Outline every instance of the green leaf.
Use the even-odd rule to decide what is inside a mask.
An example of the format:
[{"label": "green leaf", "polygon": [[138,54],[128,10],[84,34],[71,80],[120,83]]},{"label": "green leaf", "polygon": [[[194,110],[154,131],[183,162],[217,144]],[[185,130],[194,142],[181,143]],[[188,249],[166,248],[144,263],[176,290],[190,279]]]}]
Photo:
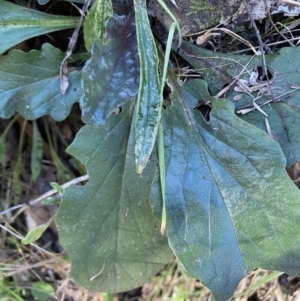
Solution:
[{"label": "green leaf", "polygon": [[31,292],[35,300],[42,301],[46,301],[50,299],[54,296],[55,292],[52,286],[48,283],[46,283],[42,281],[37,281],[39,282],[33,282],[32,285]]},{"label": "green leaf", "polygon": [[49,115],[55,120],[59,121],[65,119],[69,113],[73,104],[78,101],[82,93],[80,82],[81,71],[71,69],[69,74],[70,80],[70,87],[64,96],[60,93],[59,70],[61,62],[64,57],[63,53],[48,44],[44,44],[41,51],[33,50],[27,53],[17,50],[10,51],[8,55],[0,56],[0,118],[10,118],[16,111],[22,115],[25,119],[35,119],[44,115]]},{"label": "green leaf", "polygon": [[140,77],[135,126],[135,143],[136,169],[138,174],[141,174],[147,163],[153,150],[158,131],[158,127],[161,119],[161,113],[163,97],[160,93],[160,79],[158,73],[158,56],[156,47],[151,28],[149,23],[145,0],[134,0],[136,27],[140,64]]},{"label": "green leaf", "polygon": [[[296,80],[300,67],[300,62],[299,47],[284,48],[275,54],[266,56],[266,60],[269,70],[273,72],[274,78],[271,85],[274,96],[278,102],[262,106],[261,108],[268,116],[268,121],[274,138],[280,145],[287,159],[287,166],[289,167],[297,161],[300,161],[300,133],[298,126],[300,115],[300,105],[299,101],[300,95],[300,88]],[[261,113],[256,110],[239,117],[246,121],[266,131],[265,118]],[[246,93],[243,98],[235,104],[237,111],[245,107],[253,107],[252,100]],[[270,94],[260,98],[255,102],[259,105],[265,103],[270,100]],[[255,98],[257,92],[251,94]],[[251,69],[252,65],[247,68]]]},{"label": "green leaf", "polygon": [[61,202],[54,197],[48,197],[44,199],[40,202],[44,205],[55,205],[60,203]]},{"label": "green leaf", "polygon": [[137,95],[138,89],[139,68],[135,30],[133,15],[132,14],[126,18],[119,16],[109,19],[107,27],[107,36],[110,42],[104,43],[96,40],[92,48],[92,57],[86,64],[83,70],[82,79],[83,79],[84,95],[80,100],[80,104],[82,111],[82,118],[85,123],[93,125],[102,125],[110,115],[114,114],[116,109]]},{"label": "green leaf", "polygon": [[58,193],[62,195],[64,190],[58,183],[54,182],[50,182],[50,184]]},{"label": "green leaf", "polygon": [[86,126],[81,129],[68,151],[75,156],[86,166],[90,179],[84,187],[74,186],[65,189],[62,200],[56,219],[61,243],[70,255],[72,263],[72,276],[76,282],[90,290],[112,293],[128,290],[139,286],[157,273],[171,258],[171,253],[166,238],[160,235],[159,230],[155,222],[149,202],[151,186],[158,163],[154,159],[147,165],[142,178],[134,172],[134,158],[133,151],[134,135],[132,118],[133,112],[133,102],[126,104],[121,113],[115,115],[108,119],[105,126],[98,127]]},{"label": "green leaf", "polygon": [[[300,214],[300,192],[289,178],[285,170],[286,161],[278,144],[263,131],[239,119],[234,113],[234,106],[229,100],[209,97],[205,81],[195,80],[181,85],[173,79],[170,83],[173,90],[171,95],[172,105],[168,107],[163,117],[166,164],[166,192],[167,232],[170,244],[174,252],[184,267],[187,273],[201,280],[210,289],[217,300],[226,300],[231,297],[241,279],[251,270],[260,267],[266,269],[283,271],[294,277],[300,270],[300,224],[295,222]],[[208,123],[198,110],[193,110],[201,99],[208,99],[212,101],[212,109]],[[157,182],[153,190],[153,205],[156,212],[161,210],[160,194]]]},{"label": "green leaf", "polygon": [[[268,121],[274,138],[280,145],[287,159],[287,167],[300,160],[300,133],[297,126],[300,116],[300,107],[299,103],[300,91],[299,86],[295,80],[297,76],[300,65],[300,60],[299,47],[289,48],[283,48],[278,52],[274,54],[265,56],[268,69],[272,73],[274,77],[271,82],[271,87],[277,103],[270,103],[271,95],[262,94],[260,89],[250,94],[245,93],[241,100],[235,103],[236,111],[246,108],[253,108],[253,99],[259,96],[256,100],[256,104],[260,105],[266,103],[269,105],[264,105],[260,108],[268,115]],[[207,81],[210,90],[212,94],[216,94],[221,91],[223,87],[233,82],[234,78],[238,77],[244,80],[249,80],[249,75],[254,68],[263,66],[261,56],[245,55],[231,55],[209,51],[186,42],[182,43],[179,53],[185,60],[201,73],[202,77]],[[240,117],[250,123],[266,131],[265,116],[256,110],[253,111]],[[241,93],[234,92],[233,88],[237,86],[235,83],[230,90],[226,93],[226,97],[233,100],[236,95]],[[266,89],[266,81],[257,83],[259,85],[263,84]],[[239,76],[242,71],[243,74]]]},{"label": "green leaf", "polygon": [[33,137],[31,155],[31,173],[33,181],[35,181],[39,175],[41,170],[41,166],[42,162],[41,163],[43,151],[43,144],[41,135],[37,126],[36,121],[33,121]]},{"label": "green leaf", "polygon": [[0,34],[1,38],[0,45],[0,54],[2,54],[13,46],[27,39],[40,35],[59,30],[71,28],[75,27],[78,22],[78,17],[59,16],[47,14],[30,9],[8,2],[4,0],[0,0]]},{"label": "green leaf", "polygon": [[101,295],[103,299],[103,301],[114,301],[114,294],[112,294],[102,293]]},{"label": "green leaf", "polygon": [[54,218],[50,218],[48,222],[44,224],[42,224],[29,231],[25,237],[21,242],[25,245],[27,245],[34,242],[38,240],[49,226],[52,223],[53,219]]},{"label": "green leaf", "polygon": [[[273,104],[262,107],[263,111],[268,115],[268,120],[271,130],[272,134],[274,138],[280,145],[287,159],[287,166],[289,167],[295,163],[295,162],[300,161],[300,134],[298,129],[298,125],[300,116],[299,108],[300,110],[299,104],[293,104],[298,100],[300,96],[298,91],[292,94],[292,96],[280,103]],[[266,131],[265,119],[261,113],[257,111],[254,111],[247,114],[239,117],[244,120]],[[252,105],[247,105],[248,108]]]},{"label": "green leaf", "polygon": [[111,0],[96,0],[93,5],[89,10],[84,22],[83,33],[84,31],[84,39],[85,45],[88,51],[90,51],[93,44],[95,40],[100,40],[105,43],[106,30],[106,26],[109,18],[112,17],[113,13],[112,3]]}]

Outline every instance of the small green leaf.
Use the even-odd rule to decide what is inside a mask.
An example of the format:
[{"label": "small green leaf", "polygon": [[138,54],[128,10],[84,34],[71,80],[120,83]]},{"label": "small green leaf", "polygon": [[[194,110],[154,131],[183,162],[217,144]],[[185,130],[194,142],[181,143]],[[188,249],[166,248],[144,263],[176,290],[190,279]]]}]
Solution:
[{"label": "small green leaf", "polygon": [[[168,106],[163,117],[163,124],[165,144],[167,233],[171,247],[189,275],[199,278],[210,289],[217,300],[229,300],[241,279],[250,271],[259,267],[266,269],[286,272],[292,277],[300,271],[300,224],[294,222],[300,215],[300,192],[288,177],[285,168],[286,161],[278,144],[264,132],[238,118],[234,113],[234,106],[229,100],[210,97],[205,81],[196,80],[181,84],[172,78],[169,84],[173,91],[171,95],[172,105]],[[194,109],[201,99],[211,100],[212,106],[209,122],[204,119],[200,111]],[[161,200],[158,181],[153,188],[154,197],[152,199],[155,212],[161,211]]]},{"label": "small green leaf", "polygon": [[113,16],[113,11],[112,4],[111,0],[96,0],[92,6],[89,10],[84,22],[83,32],[84,34],[84,38],[85,46],[89,52],[92,46],[92,45],[96,40],[100,40],[105,43],[106,27],[108,19]]},{"label": "small green leaf", "polygon": [[60,16],[46,14],[41,12],[14,4],[4,0],[0,0],[0,34],[1,38],[0,45],[0,54],[2,54],[13,46],[27,39],[40,35],[58,30],[72,28],[76,26],[78,22],[78,17]]},{"label": "small green leaf", "polygon": [[72,263],[72,277],[81,285],[90,290],[103,291],[110,293],[125,291],[139,286],[157,273],[172,256],[166,238],[161,236],[149,203],[152,182],[157,168],[157,163],[154,158],[147,166],[142,177],[136,174],[134,168],[134,154],[133,103],[126,103],[121,113],[110,117],[104,126],[98,127],[86,126],[81,129],[68,151],[75,156],[86,166],[89,176],[89,182],[83,186],[72,186],[65,189],[56,219],[61,243],[70,255]]},{"label": "small green leaf", "polygon": [[13,50],[4,56],[0,56],[0,118],[10,118],[16,111],[22,115],[25,119],[35,119],[44,115],[49,115],[55,120],[59,121],[65,119],[69,113],[73,104],[78,101],[83,92],[80,84],[81,72],[77,70],[70,70],[69,76],[70,78],[70,88],[63,96],[60,91],[59,74],[59,67],[64,57],[63,53],[49,44],[44,44],[41,51],[33,50],[27,53],[17,50]]},{"label": "small green leaf", "polygon": [[50,182],[50,184],[58,193],[63,194],[64,189],[57,183],[55,182]]},{"label": "small green leaf", "polygon": [[102,293],[101,296],[102,294],[103,301],[113,301],[114,299],[114,295],[112,294]]},{"label": "small green leaf", "polygon": [[33,282],[32,285],[31,292],[35,300],[40,301],[44,301],[51,300],[51,297],[53,297],[55,292],[52,286],[48,283],[46,283],[42,281],[37,281],[39,282]]},{"label": "small green leaf", "polygon": [[158,127],[161,119],[161,113],[163,97],[160,93],[161,88],[160,83],[160,79],[158,73],[158,58],[157,51],[151,28],[149,23],[145,0],[134,0],[136,27],[140,64],[140,79],[135,122],[135,142],[136,170],[138,174],[141,174],[147,163],[153,150],[158,131]]},{"label": "small green leaf", "polygon": [[49,226],[53,220],[53,218],[52,218],[45,224],[40,225],[33,229],[29,231],[25,237],[21,242],[25,245],[27,245],[34,242],[38,240]]},{"label": "small green leaf", "polygon": [[52,197],[48,197],[44,199],[40,202],[44,205],[55,205],[60,203],[56,198]]},{"label": "small green leaf", "polygon": [[40,173],[41,169],[43,148],[43,144],[41,136],[35,120],[33,123],[33,137],[31,155],[31,173],[33,181],[35,181]]}]

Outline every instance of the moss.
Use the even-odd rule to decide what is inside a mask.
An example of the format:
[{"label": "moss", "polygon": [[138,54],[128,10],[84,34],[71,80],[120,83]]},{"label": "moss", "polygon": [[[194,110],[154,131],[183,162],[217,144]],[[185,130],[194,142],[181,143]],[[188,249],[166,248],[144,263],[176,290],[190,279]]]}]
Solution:
[{"label": "moss", "polygon": [[[239,4],[232,5],[232,0],[176,0],[177,8],[169,0],[165,0],[165,3],[175,16],[179,22],[181,28],[185,26],[190,26],[190,33],[195,32],[217,25],[220,21],[220,20],[228,17],[233,14],[239,8]],[[156,0],[150,0],[151,6],[154,7],[154,13],[159,21],[163,24],[164,27],[168,29],[173,21],[158,3]]]},{"label": "moss", "polygon": [[[187,15],[193,14],[197,14],[199,12],[208,10],[211,11],[212,11],[216,8],[211,5],[208,4],[207,1],[204,1],[190,0],[190,11]],[[203,3],[204,2],[206,3]]]}]

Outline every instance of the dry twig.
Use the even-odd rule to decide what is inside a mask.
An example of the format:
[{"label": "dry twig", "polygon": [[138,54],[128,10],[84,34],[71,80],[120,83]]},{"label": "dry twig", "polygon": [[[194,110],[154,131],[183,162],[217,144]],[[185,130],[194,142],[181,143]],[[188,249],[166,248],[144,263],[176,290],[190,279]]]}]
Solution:
[{"label": "dry twig", "polygon": [[66,50],[66,55],[61,64],[60,69],[60,89],[62,94],[65,94],[66,90],[67,90],[69,85],[68,72],[67,64],[69,58],[72,54],[76,44],[81,26],[83,22],[84,17],[90,3],[90,0],[85,0],[82,10],[80,10],[80,14],[81,14],[79,23],[75,29],[69,42],[67,52]]}]

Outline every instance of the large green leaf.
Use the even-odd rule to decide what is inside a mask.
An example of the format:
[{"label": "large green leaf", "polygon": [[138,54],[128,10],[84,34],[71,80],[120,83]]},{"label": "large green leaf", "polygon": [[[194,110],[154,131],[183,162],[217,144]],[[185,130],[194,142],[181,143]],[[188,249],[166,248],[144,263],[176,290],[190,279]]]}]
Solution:
[{"label": "large green leaf", "polygon": [[103,127],[86,126],[81,129],[68,151],[79,159],[86,166],[90,180],[84,187],[73,186],[65,190],[56,220],[62,244],[69,254],[72,261],[72,275],[78,283],[91,290],[110,292],[118,292],[128,290],[141,285],[160,270],[171,257],[171,253],[166,238],[161,235],[153,217],[149,201],[151,186],[157,166],[156,159],[147,165],[142,178],[135,173],[133,147],[134,132],[132,123],[133,107],[133,102],[124,105],[122,113],[112,116]]},{"label": "large green leaf", "polygon": [[[260,267],[265,269],[285,271],[292,277],[300,271],[300,225],[296,222],[300,215],[300,192],[289,178],[285,170],[286,161],[278,144],[263,131],[239,119],[234,113],[234,106],[229,100],[209,97],[205,81],[196,80],[183,84],[172,80],[170,84],[172,88],[172,105],[168,107],[163,117],[166,164],[166,189],[167,233],[171,247],[189,275],[201,279],[218,300],[226,300],[231,297],[239,282],[252,269]],[[201,99],[212,100],[212,109],[208,123],[198,110],[193,110]],[[153,190],[153,203],[155,211],[159,211],[161,206],[158,182]]]},{"label": "large green leaf", "polygon": [[[300,90],[296,80],[300,69],[300,56],[299,47],[284,48],[272,55],[266,55],[266,60],[267,66],[274,76],[271,82],[271,87],[273,91],[273,96],[277,99],[278,103],[271,103],[261,108],[267,113],[269,122],[273,137],[280,145],[287,159],[287,165],[290,166],[300,159],[300,132],[297,126],[300,115],[300,107],[299,102]],[[250,74],[254,67],[262,67],[262,60],[261,56],[244,55],[233,55],[220,53],[209,51],[186,42],[184,42],[178,53],[201,73],[202,77],[208,82],[209,89],[213,95],[221,91],[224,86],[232,83],[235,78],[240,75],[239,79],[249,80]],[[248,94],[244,92],[244,97],[239,101],[235,103],[236,111],[246,107],[253,107],[253,98],[260,96],[255,102],[260,105],[271,99],[270,94],[265,95],[261,93],[262,89],[258,89],[253,92]],[[240,117],[250,123],[266,131],[265,116],[255,109],[252,112]],[[234,84],[230,90],[225,94],[228,98],[233,100],[236,95],[241,93],[237,93],[232,89],[238,85]],[[257,85],[264,84],[264,89],[266,89],[266,81],[264,82],[258,82]]]},{"label": "large green leaf", "polygon": [[44,44],[41,51],[33,50],[27,53],[17,50],[10,51],[8,55],[0,56],[0,118],[10,118],[16,111],[27,119],[34,119],[47,114],[57,121],[65,119],[69,113],[72,105],[77,102],[82,94],[82,90],[80,82],[81,71],[74,69],[69,72],[70,82],[70,88],[63,96],[60,91],[59,72],[60,65],[65,55],[57,49],[48,44]]},{"label": "large green leaf", "polygon": [[4,0],[0,0],[0,49],[0,55],[13,46],[29,38],[58,30],[72,28],[76,26],[78,22],[78,17],[61,16],[46,14],[11,3]]},{"label": "large green leaf", "polygon": [[145,0],[134,0],[137,37],[140,63],[140,79],[137,105],[135,126],[136,130],[135,135],[136,140],[135,145],[136,167],[137,173],[141,174],[147,163],[153,150],[158,131],[158,127],[161,119],[161,112],[163,99],[161,91],[160,79],[158,73],[158,56],[156,46],[149,22],[147,12]]},{"label": "large green leaf", "polygon": [[96,40],[92,48],[92,57],[86,64],[83,70],[83,77],[84,96],[80,99],[80,103],[82,110],[82,117],[85,123],[95,125],[101,125],[105,123],[108,116],[114,113],[115,109],[123,104],[137,95],[138,91],[139,67],[135,29],[133,14],[127,17],[115,16],[114,18],[110,18],[106,29],[109,42],[97,41]]},{"label": "large green leaf", "polygon": [[[297,81],[300,70],[300,58],[299,47],[295,48],[284,48],[275,54],[266,56],[267,67],[274,73],[274,79],[271,85],[274,96],[278,102],[262,106],[261,109],[268,115],[268,119],[273,137],[280,145],[287,159],[287,166],[289,167],[297,161],[300,161],[300,133],[298,125],[300,118],[300,87]],[[266,130],[265,120],[265,116],[256,110],[241,116],[241,118],[262,129]],[[236,103],[236,110],[238,111],[245,107],[253,107],[253,103],[252,98],[248,95],[244,93],[244,97]],[[269,95],[257,99],[256,103],[260,105],[271,99]],[[257,91],[251,95],[257,97]],[[250,71],[251,66],[247,67]]]}]

